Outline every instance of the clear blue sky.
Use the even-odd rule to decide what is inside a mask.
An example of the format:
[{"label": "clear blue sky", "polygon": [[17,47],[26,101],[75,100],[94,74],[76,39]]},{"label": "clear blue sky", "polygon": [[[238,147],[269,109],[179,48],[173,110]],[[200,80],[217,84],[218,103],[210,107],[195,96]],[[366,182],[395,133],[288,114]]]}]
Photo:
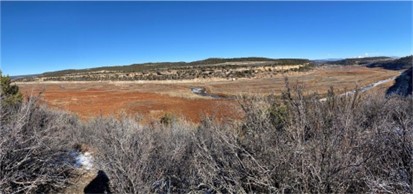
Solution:
[{"label": "clear blue sky", "polygon": [[1,1],[1,68],[4,74],[14,75],[39,73],[47,71],[113,65],[126,65],[134,63],[168,61],[190,61],[214,57],[237,57],[258,56],[276,58],[303,58],[316,59],[382,55],[393,56],[404,56],[412,54],[412,2],[7,2]]}]

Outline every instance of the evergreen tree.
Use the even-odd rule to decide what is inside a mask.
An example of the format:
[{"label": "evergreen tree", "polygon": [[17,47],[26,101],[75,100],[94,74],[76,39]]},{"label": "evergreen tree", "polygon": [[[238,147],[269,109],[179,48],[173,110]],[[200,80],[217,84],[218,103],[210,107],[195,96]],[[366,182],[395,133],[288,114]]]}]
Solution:
[{"label": "evergreen tree", "polygon": [[0,79],[1,83],[0,88],[0,98],[1,106],[3,107],[7,105],[14,105],[19,104],[21,103],[23,99],[22,95],[19,91],[19,89],[17,85],[13,85],[11,84],[11,80],[9,76],[3,76],[1,70],[0,72]]}]

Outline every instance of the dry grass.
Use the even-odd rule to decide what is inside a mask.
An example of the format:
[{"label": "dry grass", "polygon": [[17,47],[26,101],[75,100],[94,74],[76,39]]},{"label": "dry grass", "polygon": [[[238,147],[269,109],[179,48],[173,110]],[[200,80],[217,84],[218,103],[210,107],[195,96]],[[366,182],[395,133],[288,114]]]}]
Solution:
[{"label": "dry grass", "polygon": [[288,77],[291,83],[295,83],[303,85],[306,89],[306,91],[316,92],[320,94],[326,94],[331,85],[338,92],[351,89],[358,87],[362,87],[378,81],[383,80],[397,76],[401,72],[381,69],[379,68],[369,68],[358,66],[323,66],[325,67],[320,67],[308,72],[289,73],[284,75],[279,74],[270,79],[239,80],[234,82],[216,82],[205,84],[206,87],[213,93],[224,94],[228,95],[241,94],[245,95],[252,94],[273,94],[280,95],[284,88],[284,77]]},{"label": "dry grass", "polygon": [[325,95],[328,89],[333,86],[338,93],[366,85],[395,76],[400,72],[386,70],[378,68],[369,68],[357,66],[327,66],[316,68],[308,72],[296,72],[285,75],[277,74],[273,78],[261,79],[241,79],[233,81],[227,80],[205,80],[163,81],[129,82],[125,81],[115,82],[71,82],[19,83],[20,88],[26,96],[34,95],[43,90],[43,100],[50,106],[64,109],[77,113],[85,120],[96,116],[117,114],[124,112],[132,115],[139,114],[149,118],[157,119],[166,113],[170,113],[184,117],[194,122],[199,122],[203,115],[216,115],[222,118],[241,118],[235,100],[213,99],[193,94],[189,88],[194,87],[205,87],[209,92],[228,96],[247,95],[266,95],[271,94],[280,95],[284,87],[284,76],[289,76],[290,82],[302,84],[309,91]]},{"label": "dry grass", "polygon": [[[151,86],[143,86],[137,90],[132,89],[137,85],[124,85],[120,86],[99,84],[52,84],[48,85],[37,85],[33,87],[21,87],[24,94],[27,95],[41,91],[44,86],[45,90],[42,94],[42,98],[49,106],[67,110],[77,113],[85,120],[101,115],[116,115],[125,112],[131,115],[139,114],[144,115],[147,120],[156,119],[160,118],[163,114],[170,113],[183,117],[194,122],[199,122],[202,115],[216,115],[222,117],[237,118],[238,116],[232,113],[237,112],[235,102],[229,100],[223,99],[193,98],[185,98],[170,96],[165,94],[161,94],[157,92],[145,92]],[[161,85],[162,87],[156,87],[161,91],[167,90],[167,85]],[[185,89],[190,92],[190,88]],[[34,92],[31,91],[33,88]]]},{"label": "dry grass", "polygon": [[166,122],[157,121],[144,125],[136,118],[125,115],[118,119],[111,117],[99,117],[83,123],[68,114],[53,111],[25,102],[17,109],[10,108],[2,109],[0,133],[3,138],[0,143],[0,190],[9,193],[19,192],[28,193],[48,192],[58,191],[70,185],[70,166],[62,164],[69,148],[73,144],[86,144],[96,151],[95,166],[107,173],[110,180],[111,190],[117,193],[287,193],[362,193],[366,192],[379,193],[413,193],[413,123],[412,98],[369,96],[360,99],[358,94],[348,97],[338,97],[330,90],[326,102],[320,102],[318,95],[303,96],[302,85],[286,89],[281,98],[270,96],[244,96],[236,99],[245,116],[243,120],[219,122],[207,117],[196,125],[177,119],[170,119]]},{"label": "dry grass", "polygon": [[247,116],[242,122],[219,123],[207,118],[198,126],[177,122],[166,125],[156,122],[149,126],[141,126],[134,119],[126,118],[119,120],[108,118],[98,118],[87,124],[85,128],[73,136],[76,141],[89,143],[98,149],[98,164],[110,177],[113,191],[123,193],[153,192],[158,193],[170,192],[175,193],[201,192],[216,193],[247,193],[251,192],[266,193],[289,193],[400,192],[412,192],[413,162],[413,114],[411,110],[412,103],[411,98],[392,97],[387,99],[373,96],[363,99],[357,95],[350,97],[337,97],[331,92],[326,102],[319,102],[317,96],[303,96],[301,90],[298,88],[284,94],[284,98],[264,97],[243,97],[237,100]]}]

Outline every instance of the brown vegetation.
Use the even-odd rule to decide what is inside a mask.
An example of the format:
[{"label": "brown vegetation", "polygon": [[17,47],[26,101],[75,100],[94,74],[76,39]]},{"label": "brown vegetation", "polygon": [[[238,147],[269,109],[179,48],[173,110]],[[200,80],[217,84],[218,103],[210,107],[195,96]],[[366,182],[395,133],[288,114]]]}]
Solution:
[{"label": "brown vegetation", "polygon": [[[167,88],[179,92],[191,92],[188,88],[192,83],[173,84],[123,85],[94,83],[82,84],[50,84],[43,90],[41,85],[31,90],[27,89],[32,85],[22,85],[26,95],[44,90],[40,99],[54,106],[70,109],[83,106],[83,110],[95,107],[94,111],[108,110],[99,116],[94,113],[80,121],[75,115],[51,109],[31,98],[22,103],[5,104],[0,111],[0,191],[7,193],[24,193],[86,191],[109,190],[118,193],[182,193],[195,192],[218,193],[337,193],[382,192],[407,193],[413,192],[413,102],[411,97],[377,95],[373,93],[365,93],[362,97],[358,92],[348,96],[338,95],[332,89],[321,95],[302,90],[312,88],[292,80],[293,87],[288,86],[281,92],[268,95],[264,93],[238,96],[234,99],[214,99],[198,96],[184,98],[168,94]],[[323,82],[308,83],[326,85],[323,75],[337,75],[327,80],[335,79],[344,81],[360,76],[369,81],[387,78],[393,74],[376,68],[371,71],[358,67],[348,69],[325,67],[318,69],[319,77],[312,75]],[[78,171],[74,165],[72,151],[93,152],[95,169],[105,176],[95,177],[95,173]],[[142,118],[133,116],[139,110],[152,110],[159,108],[158,115],[143,122]],[[190,116],[200,111],[211,110],[210,114],[198,115],[196,124],[185,121],[185,112]],[[113,109],[121,107],[132,111],[116,115]],[[182,115],[168,112],[164,109],[184,111]],[[165,93],[150,92],[156,86]],[[206,89],[213,92],[214,82]],[[328,96],[324,102],[319,99]],[[73,101],[82,103],[75,106]],[[139,107],[135,110],[126,108]],[[376,92],[386,89],[378,88]]]},{"label": "brown vegetation", "polygon": [[239,109],[233,99],[215,99],[196,95],[191,92],[191,87],[203,87],[210,93],[225,96],[252,95],[265,95],[274,94],[279,96],[284,88],[284,77],[288,76],[291,83],[298,83],[302,85],[309,91],[325,95],[330,86],[334,87],[337,93],[343,93],[345,89],[349,90],[396,76],[400,72],[374,68],[370,68],[355,66],[323,66],[308,72],[292,73],[274,76],[273,78],[257,79],[240,79],[233,81],[214,80],[202,81],[183,81],[169,82],[165,81],[151,82],[85,82],[27,83],[18,83],[25,96],[36,95],[42,91],[42,99],[50,106],[67,110],[77,113],[81,118],[86,119],[101,115],[110,115],[125,112],[131,115],[139,114],[147,118],[153,118],[157,119],[167,113],[183,117],[190,121],[198,123],[204,115],[214,115],[220,118],[240,118]]},{"label": "brown vegetation", "polygon": [[3,106],[0,112],[0,193],[31,193],[48,192],[50,193],[58,191],[66,186],[70,183],[70,177],[75,176],[74,168],[71,164],[73,160],[70,156],[68,146],[71,140],[67,139],[68,133],[76,128],[77,119],[71,115],[60,112],[51,111],[46,108],[39,106],[32,98],[29,101],[19,105],[18,107],[12,106]]},{"label": "brown vegetation", "polygon": [[[212,119],[206,118],[197,126],[171,118],[168,124],[159,121],[144,126],[134,118],[125,116],[120,119],[101,117],[82,123],[67,114],[51,111],[38,106],[28,109],[33,103],[24,103],[17,111],[2,109],[0,131],[3,137],[0,149],[0,190],[7,192],[34,192],[49,191],[71,185],[60,172],[67,172],[59,159],[65,157],[64,150],[71,149],[74,143],[86,144],[96,150],[95,166],[106,173],[110,181],[111,190],[118,193],[138,193],[145,192],[164,193],[168,192],[177,193],[199,192],[216,193],[247,193],[251,192],[266,193],[294,193],[369,192],[380,193],[385,192],[406,193],[413,192],[413,124],[412,99],[395,96],[388,98],[373,96],[362,99],[357,94],[347,97],[339,97],[330,91],[326,102],[320,102],[317,95],[304,96],[300,86],[291,89],[287,88],[281,99],[274,96],[258,97],[242,97],[237,100],[245,115],[245,119],[240,121],[216,122]],[[15,186],[23,180],[25,184]]]},{"label": "brown vegetation", "polygon": [[[139,114],[144,116],[148,119],[159,118],[166,113],[168,113],[183,117],[194,122],[199,122],[201,117],[205,115],[215,115],[223,118],[227,117],[232,118],[236,118],[237,111],[235,102],[225,99],[190,98],[186,98],[171,96],[154,92],[139,91],[139,87],[133,86],[124,90],[112,84],[107,84],[105,88],[94,88],[94,85],[88,84],[64,84],[62,89],[57,83],[50,85],[42,85],[31,88],[21,87],[24,93],[28,96],[31,94],[36,94],[42,90],[42,86],[46,86],[42,95],[42,99],[51,106],[71,111],[79,114],[84,119],[89,119],[101,115],[109,116],[110,115],[118,115],[124,112],[133,115]],[[161,90],[162,86],[152,85]],[[186,92],[190,94],[190,89]],[[133,89],[138,87],[137,91]]]}]

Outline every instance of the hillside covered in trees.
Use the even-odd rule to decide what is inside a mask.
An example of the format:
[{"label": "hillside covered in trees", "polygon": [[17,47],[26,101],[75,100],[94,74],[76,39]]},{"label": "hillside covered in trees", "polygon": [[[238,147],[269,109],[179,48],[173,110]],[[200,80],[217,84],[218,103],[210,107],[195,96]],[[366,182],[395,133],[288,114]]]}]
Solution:
[{"label": "hillside covered in trees", "polygon": [[389,61],[394,60],[390,57],[387,57],[384,56],[380,57],[372,57],[354,58],[348,58],[340,60],[334,61],[328,61],[327,64],[342,65],[367,65],[375,62],[382,61]]},{"label": "hillside covered in trees", "polygon": [[401,75],[397,77],[395,81],[396,81],[394,85],[387,90],[387,95],[391,95],[398,94],[396,95],[406,96],[413,95],[412,84],[413,86],[413,78],[412,80],[413,74],[413,67],[410,67],[410,68],[404,71]]},{"label": "hillside covered in trees", "polygon": [[250,57],[246,58],[211,58],[204,60],[189,62],[167,62],[151,63],[135,64],[124,66],[120,66],[100,67],[87,69],[73,70],[66,70],[51,72],[47,72],[40,75],[23,78],[17,78],[16,81],[32,81],[36,80],[47,81],[87,81],[110,80],[173,80],[192,79],[215,78],[231,79],[242,78],[247,78],[263,76],[269,76],[278,72],[293,71],[303,71],[311,68],[311,61],[304,59],[275,59],[255,57]]},{"label": "hillside covered in trees", "polygon": [[326,62],[326,64],[339,65],[361,65],[369,67],[378,67],[391,70],[398,70],[407,69],[411,67],[412,67],[412,63],[413,59],[412,56],[408,56],[400,58],[382,57],[375,57],[355,58],[351,58],[334,61],[330,61]]},{"label": "hillside covered in trees", "polygon": [[396,70],[407,69],[413,66],[412,64],[413,60],[413,56],[407,56],[398,59],[386,61],[379,61],[366,65],[369,67],[379,67],[392,70]]}]

